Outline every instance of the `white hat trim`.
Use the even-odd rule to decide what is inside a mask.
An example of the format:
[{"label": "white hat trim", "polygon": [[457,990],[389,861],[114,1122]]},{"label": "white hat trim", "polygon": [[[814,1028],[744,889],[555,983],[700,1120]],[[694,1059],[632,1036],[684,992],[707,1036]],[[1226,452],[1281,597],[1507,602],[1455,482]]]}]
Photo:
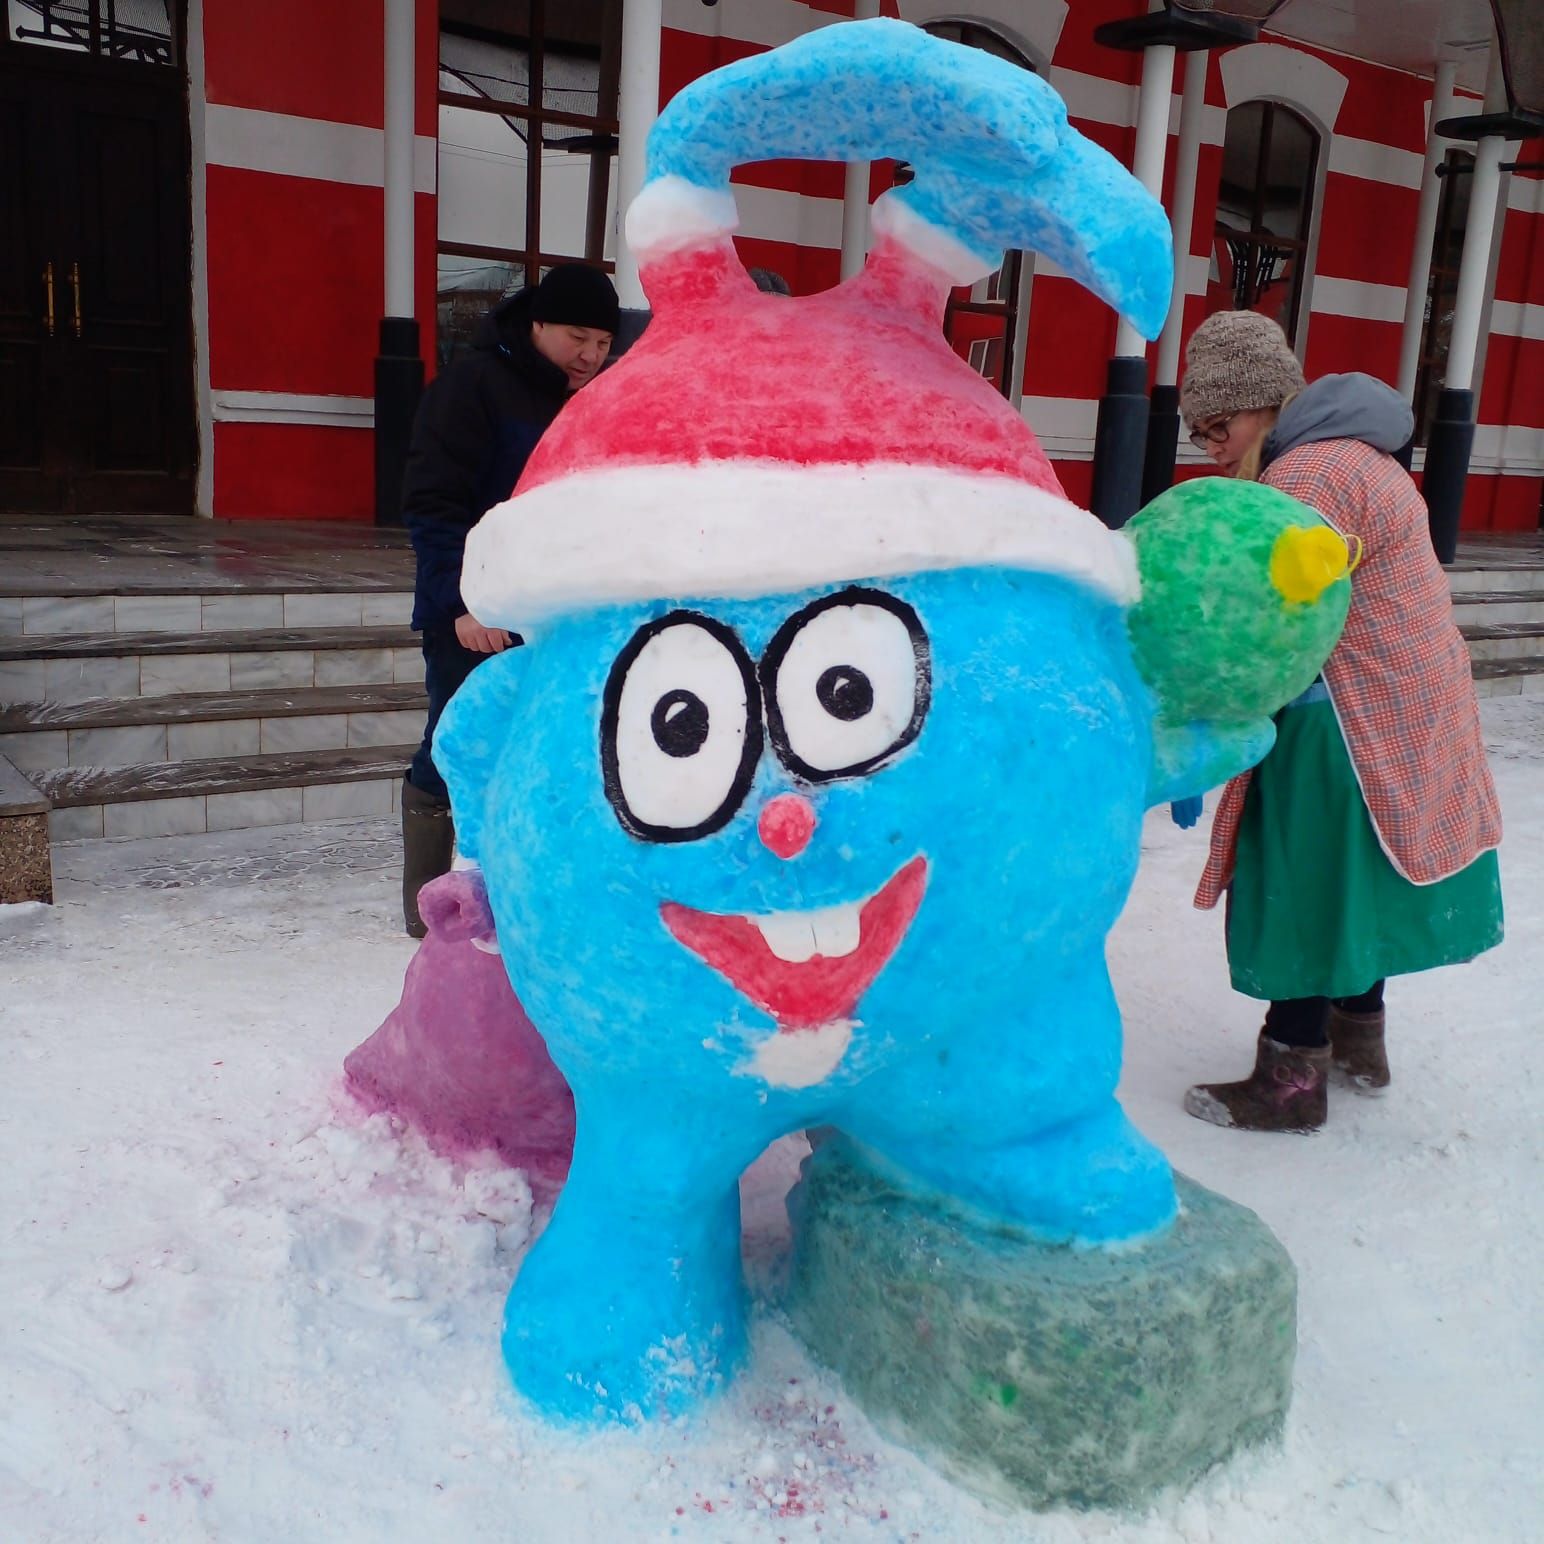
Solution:
[{"label": "white hat trim", "polygon": [[972,284],[1001,267],[1001,255],[994,261],[982,258],[947,231],[927,220],[896,196],[896,190],[889,190],[881,195],[870,208],[871,227],[876,234],[889,235],[918,258],[943,274],[955,285]]},{"label": "white hat trim", "polygon": [[661,598],[748,597],[946,569],[993,565],[1056,574],[1082,582],[1121,604],[1135,603],[1141,588],[1132,544],[1065,498],[1008,476],[891,464],[791,467],[786,463],[744,460],[684,465],[611,467],[560,477],[493,507],[469,533],[461,583],[462,597],[482,624],[526,631],[543,617],[597,605]]},{"label": "white hat trim", "polygon": [[731,191],[703,187],[675,174],[665,174],[647,183],[631,203],[625,217],[625,235],[628,247],[639,257],[656,258],[673,251],[696,246],[733,232],[739,223],[735,200]]}]

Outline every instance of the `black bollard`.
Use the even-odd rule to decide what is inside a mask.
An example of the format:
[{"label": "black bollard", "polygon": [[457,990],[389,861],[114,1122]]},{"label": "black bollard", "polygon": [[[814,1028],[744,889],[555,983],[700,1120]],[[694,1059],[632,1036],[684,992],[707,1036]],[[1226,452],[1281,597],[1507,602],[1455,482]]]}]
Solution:
[{"label": "black bollard", "polygon": [[1462,506],[1475,431],[1473,391],[1445,388],[1439,393],[1436,411],[1428,435],[1422,490],[1428,509],[1431,540],[1440,563],[1449,564],[1455,557]]},{"label": "black bollard", "polygon": [[1180,431],[1179,392],[1176,385],[1157,384],[1153,389],[1150,403],[1140,499],[1143,507],[1172,486]]},{"label": "black bollard", "polygon": [[1120,529],[1140,505],[1148,418],[1146,390],[1147,366],[1143,357],[1115,356],[1109,360],[1106,393],[1100,402],[1094,450],[1091,503],[1092,510],[1110,529]]},{"label": "black bollard", "polygon": [[413,421],[423,388],[424,370],[419,351],[419,324],[414,318],[384,317],[379,326],[379,352],[375,361],[374,378],[375,524],[400,526],[402,482]]}]

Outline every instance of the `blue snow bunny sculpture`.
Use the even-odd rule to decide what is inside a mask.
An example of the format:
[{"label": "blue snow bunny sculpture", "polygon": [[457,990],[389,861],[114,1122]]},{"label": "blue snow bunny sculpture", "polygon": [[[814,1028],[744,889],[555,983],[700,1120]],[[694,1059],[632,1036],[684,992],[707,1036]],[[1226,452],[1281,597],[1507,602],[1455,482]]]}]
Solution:
[{"label": "blue snow bunny sculpture", "polygon": [[[517,1387],[550,1416],[585,1421],[682,1413],[725,1381],[744,1352],[737,1177],[773,1138],[814,1124],[835,1124],[894,1172],[980,1216],[1052,1241],[1117,1242],[1164,1230],[1176,1211],[1170,1167],[1116,1104],[1121,1024],[1103,953],[1137,865],[1143,810],[1213,785],[1269,748],[1269,712],[1310,679],[1334,638],[1347,586],[1331,576],[1314,599],[1288,602],[1264,572],[1274,549],[1314,516],[1265,489],[1250,518],[1265,546],[1240,559],[1200,506],[1185,517],[1226,598],[1270,618],[1283,680],[1242,679],[1206,721],[1166,721],[1223,621],[1209,600],[1170,650],[1161,623],[1138,637],[1142,546],[1069,503],[1024,421],[945,342],[938,327],[949,288],[993,270],[1005,245],[1035,246],[1156,335],[1171,293],[1170,236],[1161,210],[1113,160],[1070,129],[1061,100],[1033,75],[897,22],[836,25],[698,80],[669,105],[651,134],[649,179],[627,222],[656,316],[638,345],[559,416],[514,494],[471,533],[462,592],[480,621],[520,630],[527,644],[480,667],[446,712],[434,750],[451,786],[460,847],[482,866],[511,980],[575,1093],[578,1138],[566,1190],[510,1293],[504,1347]],[[733,252],[732,165],[777,156],[851,160],[903,155],[917,176],[874,207],[876,243],[862,275],[801,300],[759,294]],[[1158,589],[1181,614],[1186,587],[1171,574]]]}]

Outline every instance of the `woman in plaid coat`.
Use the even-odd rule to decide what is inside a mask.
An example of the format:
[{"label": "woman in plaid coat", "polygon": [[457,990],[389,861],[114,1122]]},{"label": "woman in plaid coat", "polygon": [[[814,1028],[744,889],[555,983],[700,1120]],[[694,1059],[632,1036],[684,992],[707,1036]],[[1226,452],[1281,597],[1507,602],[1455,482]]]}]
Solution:
[{"label": "woman in plaid coat", "polygon": [[1391,389],[1365,374],[1328,376],[1308,386],[1279,326],[1254,312],[1231,312],[1210,317],[1192,336],[1180,406],[1192,438],[1226,474],[1256,477],[1307,504],[1363,551],[1343,636],[1314,685],[1277,717],[1277,743],[1259,767],[1227,785],[1213,823],[1210,855],[1195,900],[1204,909],[1227,895],[1227,947],[1234,989],[1269,1002],[1253,1072],[1241,1082],[1195,1086],[1186,1095],[1188,1113],[1219,1124],[1262,1130],[1313,1131],[1326,1120],[1326,1081],[1332,1061],[1360,1092],[1379,1093],[1390,1081],[1384,1041],[1385,978],[1471,959],[1502,939],[1502,909],[1497,858],[1501,817],[1482,742],[1467,650],[1453,620],[1448,583],[1430,545],[1426,505],[1392,454],[1410,438],[1410,407]]}]

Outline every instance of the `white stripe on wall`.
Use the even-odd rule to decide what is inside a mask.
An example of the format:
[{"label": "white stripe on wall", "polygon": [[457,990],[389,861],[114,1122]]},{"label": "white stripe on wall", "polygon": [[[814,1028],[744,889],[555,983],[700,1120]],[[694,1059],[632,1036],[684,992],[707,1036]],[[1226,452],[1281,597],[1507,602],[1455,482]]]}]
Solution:
[{"label": "white stripe on wall", "polygon": [[737,235],[818,248],[839,249],[841,244],[842,202],[839,198],[821,197],[759,186],[734,184],[733,192],[739,216]]},{"label": "white stripe on wall", "polygon": [[1544,342],[1544,304],[1524,303],[1495,300],[1491,304],[1490,329],[1492,333]]},{"label": "white stripe on wall", "polygon": [[[1507,177],[1507,208],[1533,214],[1544,214],[1544,178],[1530,178],[1514,174]],[[1521,158],[1513,154],[1504,158],[1509,161]]]},{"label": "white stripe on wall", "polygon": [[1544,428],[1532,428],[1524,426],[1480,424],[1476,426],[1471,463],[1471,471],[1517,475],[1538,474],[1544,471]]},{"label": "white stripe on wall", "polygon": [[1065,100],[1070,116],[1113,126],[1128,127],[1135,123],[1138,97],[1137,88],[1129,84],[1109,80],[1090,74],[1066,69],[1053,65],[1049,73],[1049,83]]},{"label": "white stripe on wall", "polygon": [[373,402],[372,398],[338,395],[307,395],[281,392],[217,390],[212,393],[212,412],[215,422],[244,422],[315,425],[368,429],[373,427]]},{"label": "white stripe on wall", "polygon": [[1335,315],[1382,322],[1403,323],[1406,294],[1406,287],[1332,277],[1317,273],[1314,279],[1312,294],[1312,309],[1315,313]]},{"label": "white stripe on wall", "polygon": [[[209,103],[205,108],[205,150],[207,164],[359,186],[382,187],[384,183],[384,133],[382,129]],[[431,135],[414,136],[414,181],[416,192],[435,193],[437,140]]]},{"label": "white stripe on wall", "polygon": [[1424,168],[1424,152],[1411,151],[1377,142],[1336,134],[1331,138],[1328,165],[1331,173],[1417,190],[1421,187]]}]

